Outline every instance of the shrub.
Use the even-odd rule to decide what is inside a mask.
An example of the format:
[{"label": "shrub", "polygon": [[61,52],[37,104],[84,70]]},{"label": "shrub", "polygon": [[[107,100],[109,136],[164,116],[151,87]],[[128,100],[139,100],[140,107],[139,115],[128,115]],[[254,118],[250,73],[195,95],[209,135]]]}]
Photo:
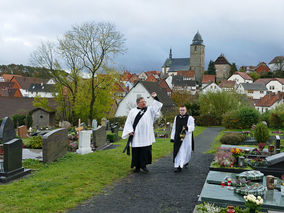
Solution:
[{"label": "shrub", "polygon": [[111,141],[109,142],[114,142],[118,140],[118,136],[114,133],[109,133],[111,134],[107,134],[107,140]]},{"label": "shrub", "polygon": [[222,120],[222,124],[225,128],[232,129],[236,129],[240,128],[239,121],[239,115],[238,111],[234,110],[235,111],[231,111],[224,114]]},{"label": "shrub", "polygon": [[271,112],[269,111],[267,111],[261,114],[260,115],[260,121],[265,121],[267,124],[269,128],[271,126],[270,122]]},{"label": "shrub", "polygon": [[197,119],[196,123],[199,125],[205,126],[209,126],[220,125],[221,123],[221,121],[218,116],[218,118],[214,117],[216,116],[206,114],[204,115],[197,116],[196,115]]},{"label": "shrub", "polygon": [[271,113],[270,117],[269,122],[271,126],[271,127],[276,128],[282,128],[284,125],[284,112],[275,112]]},{"label": "shrub", "polygon": [[258,143],[266,143],[268,141],[269,137],[269,132],[268,128],[263,122],[259,122],[256,126],[254,132],[254,136]]},{"label": "shrub", "polygon": [[220,140],[220,141],[222,144],[237,145],[241,144],[241,142],[243,142],[245,138],[244,137],[243,135],[234,133],[229,133],[231,134],[226,134],[221,137]]},{"label": "shrub", "polygon": [[250,128],[253,124],[255,124],[259,122],[260,115],[258,111],[255,109],[251,107],[245,107],[247,106],[240,108],[239,113],[239,119],[240,127],[246,129],[246,128]]},{"label": "shrub", "polygon": [[[24,114],[16,114],[12,116],[11,119],[12,120],[14,124],[14,128],[18,127],[16,126],[26,125],[27,122],[27,126],[29,128],[32,124],[32,118],[31,114],[28,114],[27,116]],[[27,118],[27,121],[26,120]]]},{"label": "shrub", "polygon": [[126,118],[128,117],[124,116],[120,116],[122,117],[117,117],[109,118],[110,123],[112,123],[112,124],[117,122],[119,127],[123,127],[126,121]]},{"label": "shrub", "polygon": [[24,143],[24,145],[26,148],[37,149],[41,149],[42,147],[42,140],[41,136],[34,136],[29,139],[31,140],[28,140],[28,141]]}]

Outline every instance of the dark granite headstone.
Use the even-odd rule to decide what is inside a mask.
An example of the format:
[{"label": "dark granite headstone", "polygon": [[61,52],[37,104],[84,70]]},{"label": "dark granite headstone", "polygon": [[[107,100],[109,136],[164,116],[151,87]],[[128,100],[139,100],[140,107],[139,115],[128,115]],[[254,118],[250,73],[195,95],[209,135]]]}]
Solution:
[{"label": "dark granite headstone", "polygon": [[267,163],[268,167],[279,168],[280,168],[284,169],[284,152],[277,154],[267,157],[266,158]]},{"label": "dark granite headstone", "polygon": [[42,137],[43,141],[43,162],[45,163],[49,162],[53,162],[57,160],[59,158],[66,154],[68,146],[68,130],[64,128],[60,128],[62,129],[56,129],[47,133]]},{"label": "dark granite headstone", "polygon": [[0,163],[4,166],[0,166],[0,167],[4,168],[0,171],[0,182],[7,182],[13,179],[24,176],[25,175],[30,173],[31,171],[22,167],[22,140],[20,139],[15,138],[3,144],[4,148],[4,159]]},{"label": "dark granite headstone", "polygon": [[93,144],[95,148],[105,145],[107,140],[106,139],[106,127],[104,126],[102,126],[100,127],[95,130],[93,130]]},{"label": "dark granite headstone", "polygon": [[115,125],[111,125],[111,132],[116,134],[117,135],[118,135],[118,131],[119,129],[117,124],[113,124]]},{"label": "dark granite headstone", "polygon": [[13,121],[8,117],[5,117],[2,122],[1,124],[0,131],[0,143],[4,143],[9,141],[15,138],[16,137],[16,133],[14,127]]}]

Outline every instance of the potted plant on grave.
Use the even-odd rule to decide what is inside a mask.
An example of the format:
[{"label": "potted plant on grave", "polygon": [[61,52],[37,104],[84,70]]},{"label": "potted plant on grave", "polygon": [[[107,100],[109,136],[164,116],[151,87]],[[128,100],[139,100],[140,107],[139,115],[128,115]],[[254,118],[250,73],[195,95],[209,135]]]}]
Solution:
[{"label": "potted plant on grave", "polygon": [[257,124],[254,130],[254,136],[259,145],[260,146],[258,146],[260,151],[263,151],[261,150],[260,149],[263,149],[270,136],[269,135],[269,131],[267,126],[262,122],[261,122]]}]

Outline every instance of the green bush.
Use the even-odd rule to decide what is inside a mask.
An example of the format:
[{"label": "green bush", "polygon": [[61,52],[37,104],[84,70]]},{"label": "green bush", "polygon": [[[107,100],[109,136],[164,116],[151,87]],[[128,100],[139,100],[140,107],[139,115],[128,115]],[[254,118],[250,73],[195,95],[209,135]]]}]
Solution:
[{"label": "green bush", "polygon": [[230,129],[236,129],[240,128],[239,119],[239,112],[236,110],[232,111],[231,111],[224,114],[222,120],[222,124],[225,128]]},{"label": "green bush", "polygon": [[260,116],[259,112],[255,109],[254,108],[245,106],[245,107],[240,108],[239,113],[239,117],[240,127],[245,129],[250,128],[251,128],[252,125],[258,123],[259,121]]},{"label": "green bush", "polygon": [[205,115],[195,116],[196,120],[197,118],[196,123],[197,125],[206,126],[211,126],[220,125],[221,123],[221,119],[214,117],[216,116],[206,114]]},{"label": "green bush", "polygon": [[284,127],[284,112],[272,112],[270,116],[269,122],[271,127],[275,128],[279,128],[279,129]]},{"label": "green bush", "polygon": [[[28,114],[27,116],[24,114],[16,114],[12,116],[11,119],[12,120],[14,124],[14,128],[17,128],[17,124],[19,126],[26,125],[26,122],[27,124],[27,128],[29,128],[32,124],[32,118],[31,114]],[[27,122],[26,121],[27,118]]]},{"label": "green bush", "polygon": [[107,140],[109,140],[111,142],[116,142],[118,140],[118,136],[114,133],[109,133],[111,134],[107,134]]},{"label": "green bush", "polygon": [[193,104],[189,103],[186,103],[185,105],[189,114],[193,116],[199,116],[200,114],[200,107],[199,103],[191,103]]},{"label": "green bush", "polygon": [[270,120],[271,114],[273,114],[269,111],[267,111],[261,114],[260,115],[260,121],[265,121],[267,123],[268,127],[271,127]]},{"label": "green bush", "polygon": [[229,133],[231,134],[227,134],[223,135],[220,139],[220,142],[223,144],[235,145],[239,145],[244,141],[245,137],[241,134],[233,133]]},{"label": "green bush", "polygon": [[41,149],[42,147],[42,140],[41,136],[34,136],[30,138],[28,138],[30,139],[25,142],[24,143],[24,144],[26,148],[37,149]]},{"label": "green bush", "polygon": [[266,143],[268,140],[270,136],[269,135],[269,130],[267,126],[262,122],[259,122],[256,126],[254,132],[254,136],[258,143]]},{"label": "green bush", "polygon": [[128,117],[124,116],[120,116],[122,117],[117,117],[109,118],[110,123],[116,123],[117,122],[119,127],[123,127],[126,121],[126,118]]}]

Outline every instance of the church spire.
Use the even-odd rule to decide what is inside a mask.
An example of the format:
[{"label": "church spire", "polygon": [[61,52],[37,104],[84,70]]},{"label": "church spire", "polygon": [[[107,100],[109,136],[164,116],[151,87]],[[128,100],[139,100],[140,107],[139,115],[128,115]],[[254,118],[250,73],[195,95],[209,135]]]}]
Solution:
[{"label": "church spire", "polygon": [[172,49],[170,47],[169,59],[172,59]]}]

